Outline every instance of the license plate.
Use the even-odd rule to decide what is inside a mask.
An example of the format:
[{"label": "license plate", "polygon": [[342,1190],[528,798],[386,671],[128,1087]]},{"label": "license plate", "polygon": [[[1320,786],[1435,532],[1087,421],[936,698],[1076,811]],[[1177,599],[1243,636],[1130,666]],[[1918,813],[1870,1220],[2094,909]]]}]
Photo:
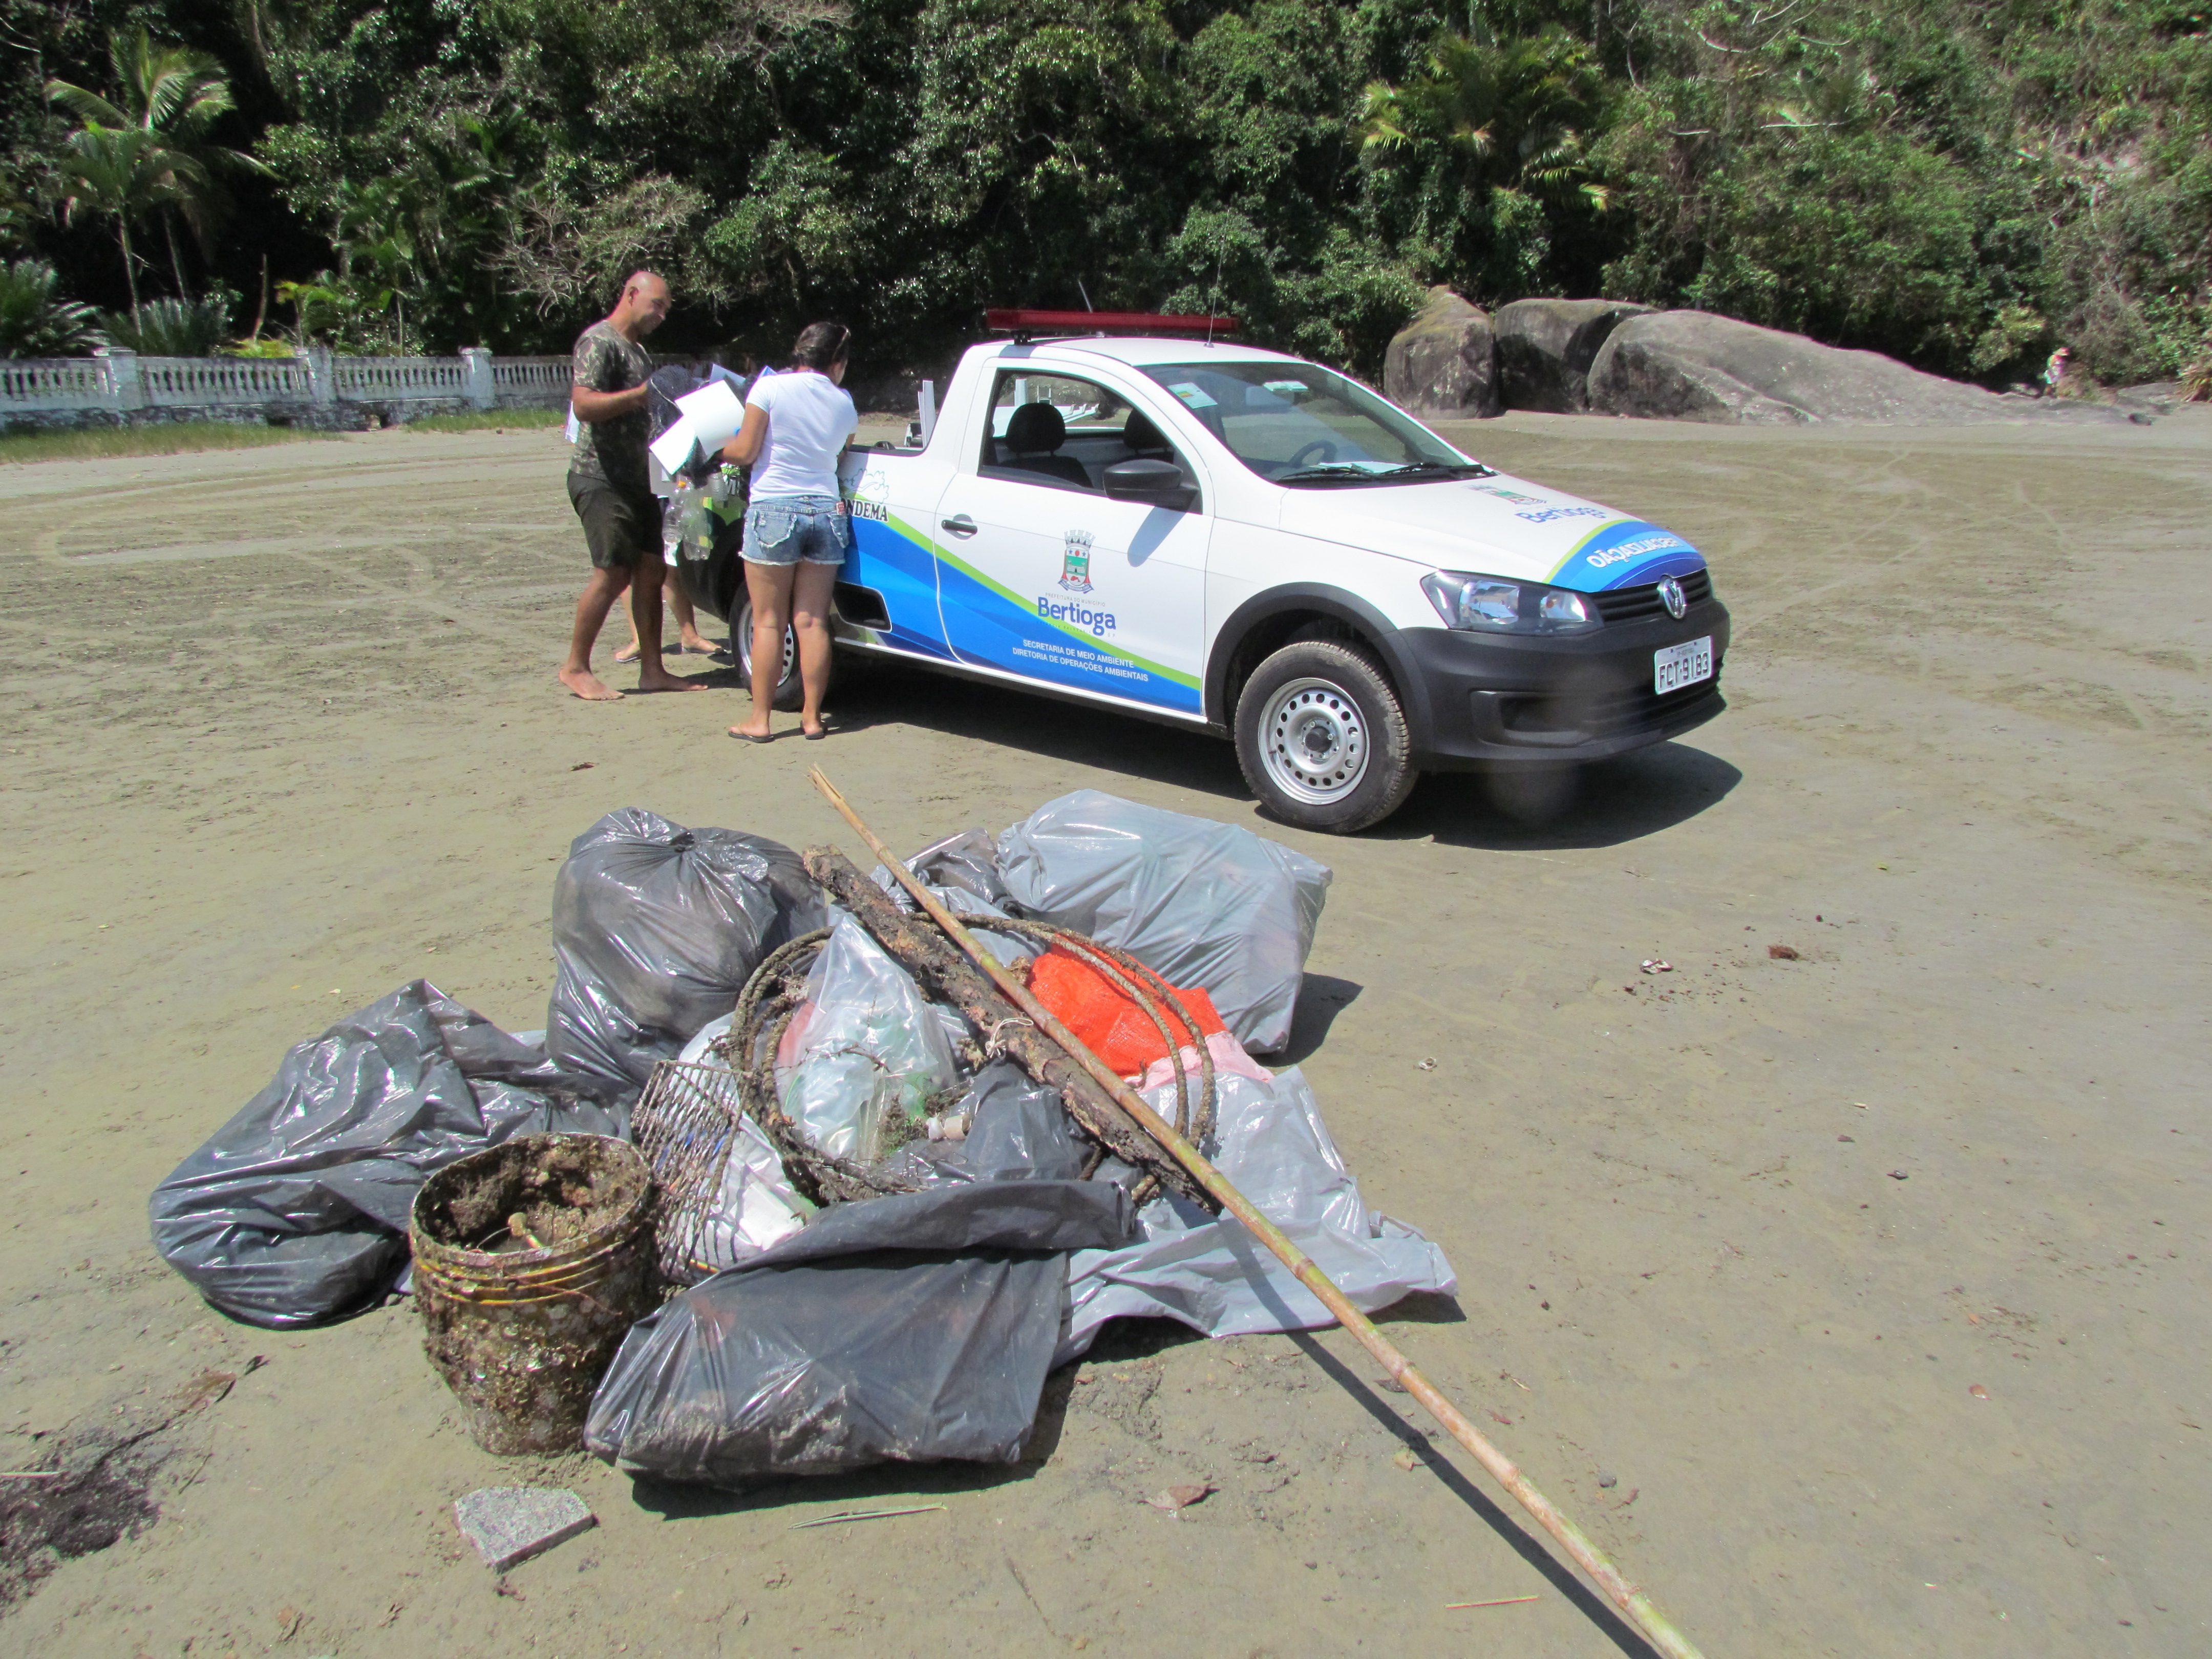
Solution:
[{"label": "license plate", "polygon": [[1656,651],[1654,657],[1654,691],[1661,696],[1713,678],[1714,665],[1711,636],[1706,636]]}]

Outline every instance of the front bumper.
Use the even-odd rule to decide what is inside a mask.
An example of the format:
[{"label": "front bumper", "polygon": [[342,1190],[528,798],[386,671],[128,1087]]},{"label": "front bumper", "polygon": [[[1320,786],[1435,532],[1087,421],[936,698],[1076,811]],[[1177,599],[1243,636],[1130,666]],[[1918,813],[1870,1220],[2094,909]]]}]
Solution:
[{"label": "front bumper", "polygon": [[[1584,762],[1617,755],[1678,736],[1714,717],[1726,707],[1718,687],[1731,624],[1724,605],[1709,599],[1690,607],[1684,617],[1608,623],[1589,634],[1562,636],[1484,636],[1437,627],[1402,629],[1398,639],[1422,690],[1408,704],[1426,713],[1413,734],[1415,765],[1429,770],[1466,769],[1499,763]],[[1662,696],[1653,691],[1653,653],[1708,635],[1713,639],[1714,673],[1711,679]]]}]

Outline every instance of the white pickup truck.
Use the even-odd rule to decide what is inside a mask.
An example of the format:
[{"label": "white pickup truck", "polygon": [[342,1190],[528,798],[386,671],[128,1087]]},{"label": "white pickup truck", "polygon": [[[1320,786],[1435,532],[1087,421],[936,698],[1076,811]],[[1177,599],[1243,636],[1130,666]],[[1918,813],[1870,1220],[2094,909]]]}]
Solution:
[{"label": "white pickup truck", "polygon": [[[1273,814],[1319,831],[1351,832],[1377,823],[1401,804],[1422,770],[1583,762],[1662,741],[1716,716],[1729,623],[1699,552],[1664,528],[1484,466],[1359,384],[1319,365],[1249,346],[1167,334],[1001,340],[968,349],[922,441],[851,452],[842,470],[856,538],[836,591],[838,645],[1232,738],[1245,779]],[[742,659],[750,632],[733,550],[686,547],[679,566],[696,601],[729,621]]]}]

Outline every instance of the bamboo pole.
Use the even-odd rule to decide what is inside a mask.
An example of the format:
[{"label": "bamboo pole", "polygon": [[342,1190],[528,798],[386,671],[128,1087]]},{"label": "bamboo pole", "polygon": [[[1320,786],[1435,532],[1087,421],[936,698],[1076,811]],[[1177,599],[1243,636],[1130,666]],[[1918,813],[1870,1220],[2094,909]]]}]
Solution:
[{"label": "bamboo pole", "polygon": [[1291,1241],[1210,1163],[1001,966],[872,830],[817,767],[810,770],[809,779],[928,915],[999,988],[1106,1090],[1121,1108],[1231,1213],[1277,1255],[1341,1324],[1537,1522],[1666,1659],[1703,1659],[1698,1649],[1661,1613],[1645,1592],[1628,1581],[1598,1547],[1460,1412]]}]

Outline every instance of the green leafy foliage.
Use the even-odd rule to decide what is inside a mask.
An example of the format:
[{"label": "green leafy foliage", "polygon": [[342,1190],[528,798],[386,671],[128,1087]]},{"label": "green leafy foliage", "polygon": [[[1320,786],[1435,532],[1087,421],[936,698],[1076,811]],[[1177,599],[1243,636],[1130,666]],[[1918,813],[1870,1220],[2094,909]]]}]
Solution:
[{"label": "green leafy foliage", "polygon": [[93,307],[62,298],[54,266],[44,260],[23,259],[0,265],[0,355],[10,358],[52,358],[86,355],[106,342]]},{"label": "green leafy foliage", "polygon": [[128,233],[131,222],[158,213],[167,237],[173,270],[180,295],[186,283],[170,216],[181,216],[204,248],[227,204],[219,180],[222,173],[266,172],[262,162],[211,140],[212,131],[235,106],[219,61],[205,53],[157,42],[142,27],[111,37],[108,63],[116,92],[111,97],[63,78],[50,80],[44,89],[46,100],[77,117],[82,125],[63,152],[58,171],[76,187],[67,201],[108,216],[116,223],[134,311],[137,309],[137,276]]},{"label": "green leafy foliage", "polygon": [[114,343],[144,356],[194,357],[217,355],[229,331],[229,306],[225,296],[215,295],[195,301],[165,298],[144,302],[136,313],[112,313],[103,319],[104,329]]},{"label": "green leafy foliage", "polygon": [[1590,165],[1584,133],[1596,125],[1603,89],[1595,56],[1586,45],[1554,23],[1529,36],[1510,39],[1442,37],[1431,47],[1418,74],[1399,88],[1376,82],[1367,88],[1362,107],[1364,149],[1376,173],[1383,222],[1425,252],[1437,270],[1466,289],[1488,295],[1543,292],[1571,270],[1574,248],[1593,240],[1588,216],[1605,210],[1610,196]]},{"label": "green leafy foliage", "polygon": [[292,337],[359,351],[562,349],[639,264],[663,270],[679,295],[665,343],[780,356],[803,323],[835,315],[858,330],[861,374],[939,368],[991,304],[1233,310],[1253,337],[1371,374],[1426,284],[1445,281],[1486,305],[1534,293],[1592,293],[1715,310],[1991,381],[2023,377],[2059,342],[2102,381],[2172,377],[2204,356],[2212,316],[2212,40],[2201,0],[240,0],[227,9],[119,0],[62,8],[0,0],[0,25],[29,50],[0,63],[0,241],[52,252],[66,272],[188,293],[186,259],[231,191],[270,189],[238,156],[272,171],[291,222],[234,225],[228,279],[255,289],[266,249]]}]

